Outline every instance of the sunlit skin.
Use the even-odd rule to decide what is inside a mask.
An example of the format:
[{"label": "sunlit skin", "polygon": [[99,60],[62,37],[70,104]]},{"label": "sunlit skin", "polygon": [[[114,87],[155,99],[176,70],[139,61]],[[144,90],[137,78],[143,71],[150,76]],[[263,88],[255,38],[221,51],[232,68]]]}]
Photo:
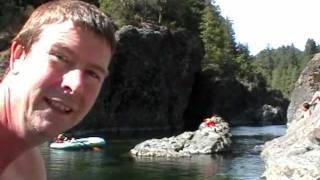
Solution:
[{"label": "sunlit skin", "polygon": [[[11,100],[15,106],[10,109],[8,118],[15,119],[20,119],[27,128],[21,127],[27,130],[36,131],[48,137],[53,137],[59,133],[70,128],[79,122],[88,112],[94,103],[102,85],[103,81],[107,74],[107,67],[110,61],[111,53],[108,49],[107,43],[91,32],[73,26],[72,22],[66,22],[58,25],[50,25],[45,27],[39,41],[33,45],[29,54],[22,53],[13,59],[13,69],[18,68],[19,75],[13,76],[14,83],[10,84],[12,95]],[[16,47],[13,52],[18,51],[20,47]],[[19,115],[19,117],[14,116]]]},{"label": "sunlit skin", "polygon": [[[10,69],[9,73],[1,84],[0,91],[2,93],[0,105],[1,111],[7,113],[1,114],[1,124],[10,127],[11,131],[19,136],[9,138],[21,139],[22,145],[13,144],[0,137],[0,142],[9,146],[16,146],[20,148],[17,151],[42,143],[47,140],[72,127],[80,122],[92,107],[97,97],[105,78],[108,74],[107,68],[110,62],[111,56],[111,49],[108,42],[94,33],[90,31],[74,25],[70,20],[59,24],[45,25],[38,41],[34,43],[29,51],[20,45],[14,42],[11,48]],[[21,158],[12,164],[27,163]],[[11,142],[19,143],[19,139]],[[14,157],[17,153],[11,152]]]}]

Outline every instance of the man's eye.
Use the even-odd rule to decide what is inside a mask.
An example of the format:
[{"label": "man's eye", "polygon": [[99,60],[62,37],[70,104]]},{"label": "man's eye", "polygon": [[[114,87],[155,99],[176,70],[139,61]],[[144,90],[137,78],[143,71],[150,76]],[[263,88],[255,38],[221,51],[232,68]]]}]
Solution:
[{"label": "man's eye", "polygon": [[87,74],[91,77],[97,79],[97,80],[101,80],[101,77],[98,75],[99,74],[92,70],[87,70],[86,73]]},{"label": "man's eye", "polygon": [[66,61],[66,57],[60,54],[54,54],[54,55],[58,60],[62,61]]},{"label": "man's eye", "polygon": [[61,61],[67,61],[67,59],[64,55],[57,53],[51,53],[50,55],[52,56],[54,60]]},{"label": "man's eye", "polygon": [[57,59],[61,60],[65,60],[64,56],[57,54],[55,55]]}]

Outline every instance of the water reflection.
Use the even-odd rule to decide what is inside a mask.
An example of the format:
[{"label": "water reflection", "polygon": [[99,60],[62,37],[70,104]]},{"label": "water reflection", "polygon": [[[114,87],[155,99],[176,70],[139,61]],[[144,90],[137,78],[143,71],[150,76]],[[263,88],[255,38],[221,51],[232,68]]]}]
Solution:
[{"label": "water reflection", "polygon": [[[47,144],[41,147],[41,151],[45,159],[48,175],[48,180],[60,180],[65,179],[86,180],[90,179],[94,180],[117,179],[144,180],[163,180],[207,180],[211,179],[218,180],[255,180],[259,179],[264,170],[264,165],[260,157],[261,148],[259,148],[264,142],[273,138],[285,131],[282,127],[277,127],[259,128],[255,129],[250,127],[250,134],[244,135],[246,127],[232,130],[239,134],[232,137],[233,145],[232,152],[224,155],[202,155],[180,158],[168,158],[160,157],[156,158],[138,157],[130,157],[128,151],[143,140],[129,140],[111,141],[104,150],[99,152],[91,151],[69,151],[53,150],[49,148]],[[277,135],[268,134],[273,132]]]},{"label": "water reflection", "polygon": [[[102,152],[86,151],[72,151],[54,150],[50,149],[46,144],[41,147],[41,151],[44,157],[46,162],[47,172],[49,179],[81,179],[84,174],[87,179],[90,174],[94,173],[99,170],[103,162],[104,156]],[[90,173],[88,174],[85,173]]]},{"label": "water reflection", "polygon": [[175,158],[155,157],[152,158],[148,157],[135,157],[134,159],[136,163],[136,169],[140,171],[146,171],[144,170],[156,172],[160,174],[163,174],[166,178],[171,179],[175,179],[179,177],[183,179],[195,179],[193,178],[205,179],[214,177],[222,166],[219,166],[223,160],[223,157],[218,155],[210,156],[212,155],[201,155],[197,156],[179,158]]},{"label": "water reflection", "polygon": [[[138,157],[134,158],[127,154],[113,154],[114,152],[110,146],[111,150],[107,149],[101,152],[87,151],[72,151],[50,150],[47,146],[43,146],[41,149],[46,162],[49,180],[60,179],[75,179],[79,180],[91,178],[96,180],[103,179],[126,179],[130,176],[130,179],[164,179],[169,180],[186,179],[184,180],[193,179],[212,179],[217,173],[219,171],[223,170],[223,166],[219,165],[225,160],[222,156],[216,155],[202,155],[184,158],[156,158]],[[118,142],[114,144],[115,148],[120,143]],[[128,150],[131,149],[127,145]],[[123,140],[122,143],[126,144]]]}]

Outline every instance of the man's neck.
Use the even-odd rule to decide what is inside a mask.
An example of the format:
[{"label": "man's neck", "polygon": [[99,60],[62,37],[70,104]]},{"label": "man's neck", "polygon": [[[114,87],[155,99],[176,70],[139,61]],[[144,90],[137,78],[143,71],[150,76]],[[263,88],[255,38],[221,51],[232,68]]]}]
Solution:
[{"label": "man's neck", "polygon": [[20,136],[19,135],[18,129],[15,123],[10,115],[10,105],[9,107],[10,101],[9,103],[10,94],[8,90],[1,83],[0,88],[0,146],[1,150],[0,157],[0,173],[15,159],[22,153],[28,149],[30,148],[27,144],[25,140]]}]

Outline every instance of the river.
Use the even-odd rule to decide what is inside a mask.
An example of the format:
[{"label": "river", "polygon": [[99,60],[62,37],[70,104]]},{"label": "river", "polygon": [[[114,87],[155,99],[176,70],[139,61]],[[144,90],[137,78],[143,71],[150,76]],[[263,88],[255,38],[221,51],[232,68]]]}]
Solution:
[{"label": "river", "polygon": [[117,140],[110,140],[106,148],[100,151],[71,151],[53,150],[49,148],[47,144],[41,146],[41,151],[45,160],[48,176],[48,180],[104,180],[126,179],[135,180],[212,180],[259,180],[264,170],[264,165],[260,155],[261,150],[260,145],[267,141],[284,134],[287,126],[265,126],[263,127],[236,127],[232,129],[233,140],[232,152],[224,155],[198,155],[186,158],[133,158],[128,155],[128,151],[143,139]]}]

